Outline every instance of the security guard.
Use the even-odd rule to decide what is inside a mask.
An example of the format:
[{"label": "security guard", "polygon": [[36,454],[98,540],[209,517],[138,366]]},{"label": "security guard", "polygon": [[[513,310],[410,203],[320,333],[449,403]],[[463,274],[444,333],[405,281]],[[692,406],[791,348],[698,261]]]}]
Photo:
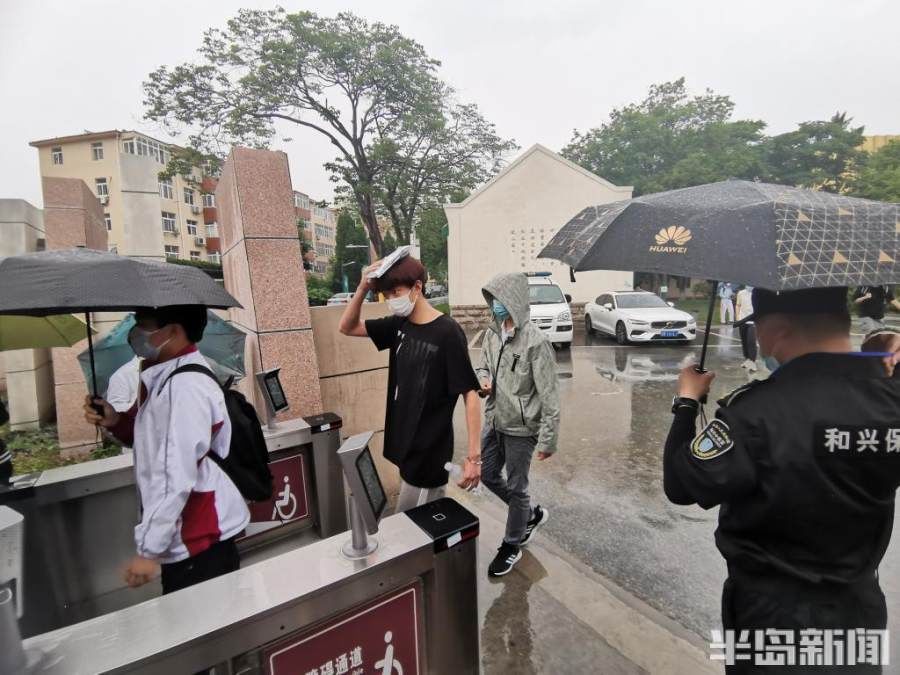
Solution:
[{"label": "security guard", "polygon": [[[668,499],[677,504],[698,504],[705,509],[720,506],[716,543],[729,568],[722,599],[724,637],[733,654],[747,653],[726,669],[728,673],[783,672],[763,663],[790,666],[786,672],[805,672],[804,664],[846,664],[833,670],[847,672],[847,665],[874,662],[872,641],[886,625],[886,606],[876,573],[891,536],[896,488],[900,482],[900,376],[888,377],[880,354],[851,353],[846,288],[828,288],[776,293],[756,288],[753,293],[754,315],[761,351],[775,369],[766,381],[754,381],[720,400],[715,418],[697,434],[695,426],[700,400],[707,394],[715,374],[683,369],[673,407],[674,418],[664,450],[664,488]],[[880,665],[849,668],[853,672],[881,672]],[[758,633],[767,629],[787,630],[791,635]],[[811,649],[809,640],[817,641],[822,650]],[[810,672],[830,671],[820,666]]]}]

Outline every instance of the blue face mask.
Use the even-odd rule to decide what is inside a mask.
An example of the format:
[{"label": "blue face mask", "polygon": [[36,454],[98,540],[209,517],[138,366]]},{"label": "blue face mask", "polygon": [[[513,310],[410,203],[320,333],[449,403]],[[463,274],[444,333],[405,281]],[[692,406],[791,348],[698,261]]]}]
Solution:
[{"label": "blue face mask", "polygon": [[779,368],[781,364],[774,356],[765,356],[763,360],[765,367],[771,372],[773,372]]},{"label": "blue face mask", "polygon": [[492,302],[492,311],[497,320],[501,322],[505,321],[509,317],[509,313],[505,306],[498,301],[495,298]]}]

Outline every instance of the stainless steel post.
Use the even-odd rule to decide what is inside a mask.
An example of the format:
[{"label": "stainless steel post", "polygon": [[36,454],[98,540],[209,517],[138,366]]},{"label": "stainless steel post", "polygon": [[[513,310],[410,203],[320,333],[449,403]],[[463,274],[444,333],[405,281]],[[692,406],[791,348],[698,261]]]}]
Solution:
[{"label": "stainless steel post", "polygon": [[349,503],[348,506],[350,515],[351,533],[351,539],[345,542],[342,547],[342,554],[349,559],[353,559],[364,558],[376,550],[378,544],[376,539],[369,540],[365,523],[355,501],[351,495],[348,499]]},{"label": "stainless steel post", "polygon": [[320,536],[326,538],[348,530],[347,512],[345,508],[345,495],[343,474],[337,454],[341,442],[340,433],[342,422],[340,417],[331,413],[304,418],[311,428],[312,450],[311,454],[314,478],[314,490],[316,505],[316,517]]}]

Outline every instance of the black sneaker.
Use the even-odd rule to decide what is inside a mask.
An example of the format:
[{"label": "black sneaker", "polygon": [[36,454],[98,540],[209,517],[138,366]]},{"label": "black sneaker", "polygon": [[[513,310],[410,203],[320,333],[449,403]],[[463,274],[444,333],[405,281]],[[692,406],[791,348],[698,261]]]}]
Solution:
[{"label": "black sneaker", "polygon": [[532,518],[528,521],[525,533],[520,542],[520,546],[524,546],[528,544],[534,533],[540,526],[547,522],[549,515],[549,511],[538,505],[533,510]]},{"label": "black sneaker", "polygon": [[511,571],[516,562],[520,560],[522,556],[520,548],[505,542],[499,547],[497,555],[488,567],[488,575],[492,577],[496,577],[505,575]]}]

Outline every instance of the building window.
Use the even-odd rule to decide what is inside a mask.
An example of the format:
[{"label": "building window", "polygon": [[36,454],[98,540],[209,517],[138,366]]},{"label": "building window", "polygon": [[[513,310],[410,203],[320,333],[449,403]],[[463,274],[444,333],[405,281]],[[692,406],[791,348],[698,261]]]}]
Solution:
[{"label": "building window", "polygon": [[176,214],[169,212],[162,212],[162,223],[163,231],[175,234],[177,233],[176,224]]},{"label": "building window", "polygon": [[108,232],[112,230],[111,217],[109,214],[105,214],[104,219],[106,224],[106,228]]},{"label": "building window", "polygon": [[184,200],[185,204],[194,205],[194,190],[190,188],[186,187],[183,190],[184,196]]},{"label": "building window", "polygon": [[218,238],[219,236],[217,222],[213,222],[206,225],[206,229],[207,237],[212,238]]},{"label": "building window", "polygon": [[300,193],[294,193],[294,207],[309,210],[310,206],[309,198],[307,195]]},{"label": "building window", "polygon": [[94,142],[91,144],[92,160],[96,161],[104,159],[103,142]]},{"label": "building window", "polygon": [[333,229],[322,225],[316,225],[316,237],[326,239],[334,239],[334,233]]},{"label": "building window", "polygon": [[179,254],[179,247],[172,245],[164,245],[165,252],[166,258],[178,258]]},{"label": "building window", "polygon": [[165,180],[159,180],[159,186],[160,196],[165,199],[169,199],[170,200],[174,198],[174,194],[173,187],[171,179],[167,179]]},{"label": "building window", "polygon": [[187,230],[187,234],[193,236],[197,236],[197,221],[193,220],[186,220]]},{"label": "building window", "polygon": [[220,253],[216,252],[208,253],[207,258],[208,262],[215,264],[221,264],[221,260]]},{"label": "building window", "polygon": [[101,198],[109,196],[107,178],[95,178],[95,185],[96,195]]},{"label": "building window", "polygon": [[203,196],[203,206],[207,208],[213,208],[216,206],[215,201],[215,195],[211,193],[204,193]]},{"label": "building window", "polygon": [[152,157],[158,162],[162,164],[168,163],[170,155],[163,145],[156,141],[138,136],[139,137],[123,140],[123,151],[130,154],[135,154],[139,156],[147,156]]},{"label": "building window", "polygon": [[63,152],[61,146],[56,146],[51,148],[52,162],[55,165],[63,165]]},{"label": "building window", "polygon": [[319,206],[314,206],[314,215],[318,218],[325,220],[326,218],[326,208]]},{"label": "building window", "polygon": [[191,250],[190,253],[190,259],[193,261],[200,261],[200,252],[198,251]]},{"label": "building window", "polygon": [[334,247],[328,244],[316,243],[315,249],[317,254],[326,257],[330,257],[334,255]]}]

